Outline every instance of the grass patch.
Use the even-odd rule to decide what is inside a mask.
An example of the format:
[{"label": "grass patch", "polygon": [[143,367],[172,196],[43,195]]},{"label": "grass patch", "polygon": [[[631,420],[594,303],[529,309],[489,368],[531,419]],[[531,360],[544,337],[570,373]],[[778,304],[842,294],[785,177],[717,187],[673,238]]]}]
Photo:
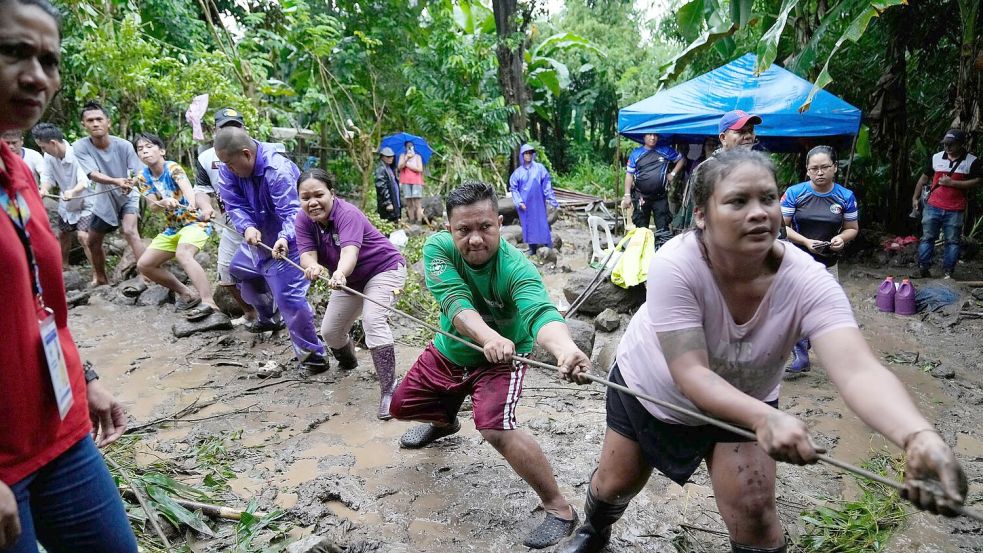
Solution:
[{"label": "grass patch", "polygon": [[[110,464],[110,471],[118,486],[124,489],[129,488],[122,470],[142,494],[152,510],[178,531],[168,536],[173,552],[191,552],[181,537],[190,531],[209,541],[210,550],[238,553],[279,552],[284,550],[286,534],[291,526],[285,523],[286,511],[276,509],[257,517],[258,503],[254,500],[249,502],[239,521],[210,519],[197,510],[182,505],[179,500],[188,500],[222,507],[227,502],[242,504],[230,491],[228,483],[236,474],[231,467],[235,457],[228,446],[242,436],[240,431],[214,434],[192,443],[183,459],[158,458],[146,466],[138,466],[134,458],[141,438],[135,436],[124,436],[110,446],[107,452],[119,465],[119,470]],[[132,495],[124,494],[124,506],[137,538],[141,553],[165,553],[166,548],[152,528],[148,515]]]},{"label": "grass patch", "polygon": [[[907,517],[903,501],[895,490],[881,484],[857,477],[856,479],[862,495],[856,500],[844,503],[837,507],[821,507],[801,513],[800,518],[805,524],[806,532],[797,539],[793,550],[810,553],[852,553],[885,551],[886,545],[894,531],[904,523]],[[867,470],[890,477],[898,477],[904,473],[904,461],[899,458],[891,458],[884,454],[879,454],[862,465]]]}]

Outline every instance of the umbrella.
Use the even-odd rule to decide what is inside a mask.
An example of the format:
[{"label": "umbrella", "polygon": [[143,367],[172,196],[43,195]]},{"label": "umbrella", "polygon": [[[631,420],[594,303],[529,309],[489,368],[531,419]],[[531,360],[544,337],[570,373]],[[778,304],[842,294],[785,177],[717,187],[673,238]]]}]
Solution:
[{"label": "umbrella", "polygon": [[392,149],[397,157],[404,152],[404,146],[405,142],[410,141],[414,144],[414,149],[416,153],[420,155],[424,164],[427,164],[433,153],[432,149],[424,138],[406,133],[396,133],[382,139],[379,149],[388,147]]}]

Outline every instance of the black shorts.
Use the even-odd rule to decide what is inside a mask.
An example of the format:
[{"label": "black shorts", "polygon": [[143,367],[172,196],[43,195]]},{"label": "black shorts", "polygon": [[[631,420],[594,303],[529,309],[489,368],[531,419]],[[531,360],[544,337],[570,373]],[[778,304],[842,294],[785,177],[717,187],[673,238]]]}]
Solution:
[{"label": "black shorts", "polygon": [[[654,416],[633,396],[609,387],[606,398],[606,419],[608,428],[639,444],[646,462],[680,485],[685,484],[704,458],[711,454],[716,443],[734,443],[755,441],[711,425],[700,425],[694,426],[664,422]],[[609,373],[609,381],[627,386],[616,363]],[[778,400],[767,403],[777,409]]]},{"label": "black shorts", "polygon": [[101,234],[108,234],[118,229],[120,225],[112,225],[95,215],[93,215],[89,223],[89,229]]}]

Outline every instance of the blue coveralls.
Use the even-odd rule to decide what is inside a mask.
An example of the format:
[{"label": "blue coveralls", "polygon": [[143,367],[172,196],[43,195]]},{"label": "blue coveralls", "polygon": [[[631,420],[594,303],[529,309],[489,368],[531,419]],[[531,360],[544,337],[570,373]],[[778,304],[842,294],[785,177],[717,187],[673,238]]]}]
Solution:
[{"label": "blue coveralls", "polygon": [[[300,208],[296,185],[300,171],[294,163],[265,144],[254,141],[257,147],[255,166],[251,177],[245,178],[238,177],[223,164],[219,171],[219,192],[231,222],[241,234],[251,226],[260,231],[262,243],[272,246],[278,239],[285,238],[289,243],[288,258],[299,265],[299,256],[295,240],[294,220]],[[313,310],[305,297],[310,284],[301,271],[282,260],[275,260],[267,250],[243,242],[231,262],[230,273],[240,290],[244,300],[257,309],[261,323],[276,320],[278,307],[286,324],[298,359],[303,359],[309,353],[314,353],[323,358],[326,350],[315,330]]]}]

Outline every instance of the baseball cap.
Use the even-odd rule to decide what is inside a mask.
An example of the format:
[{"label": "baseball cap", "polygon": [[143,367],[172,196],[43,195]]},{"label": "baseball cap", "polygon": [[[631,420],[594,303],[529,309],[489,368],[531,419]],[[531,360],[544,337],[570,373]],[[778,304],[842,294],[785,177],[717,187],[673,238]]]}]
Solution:
[{"label": "baseball cap", "polygon": [[962,130],[953,128],[948,130],[945,134],[941,142],[944,144],[955,143],[965,143],[966,139],[966,133]]},{"label": "baseball cap", "polygon": [[244,127],[244,120],[241,114],[237,111],[231,108],[221,108],[215,112],[215,128],[222,128],[233,123],[238,123],[238,126]]},{"label": "baseball cap", "polygon": [[724,114],[719,121],[718,126],[718,132],[722,133],[729,129],[736,130],[742,128],[749,122],[755,125],[762,124],[760,116],[748,114],[742,110],[733,110]]},{"label": "baseball cap", "polygon": [[394,157],[394,151],[389,147],[384,147],[379,151],[379,155],[382,156],[390,157]]}]

